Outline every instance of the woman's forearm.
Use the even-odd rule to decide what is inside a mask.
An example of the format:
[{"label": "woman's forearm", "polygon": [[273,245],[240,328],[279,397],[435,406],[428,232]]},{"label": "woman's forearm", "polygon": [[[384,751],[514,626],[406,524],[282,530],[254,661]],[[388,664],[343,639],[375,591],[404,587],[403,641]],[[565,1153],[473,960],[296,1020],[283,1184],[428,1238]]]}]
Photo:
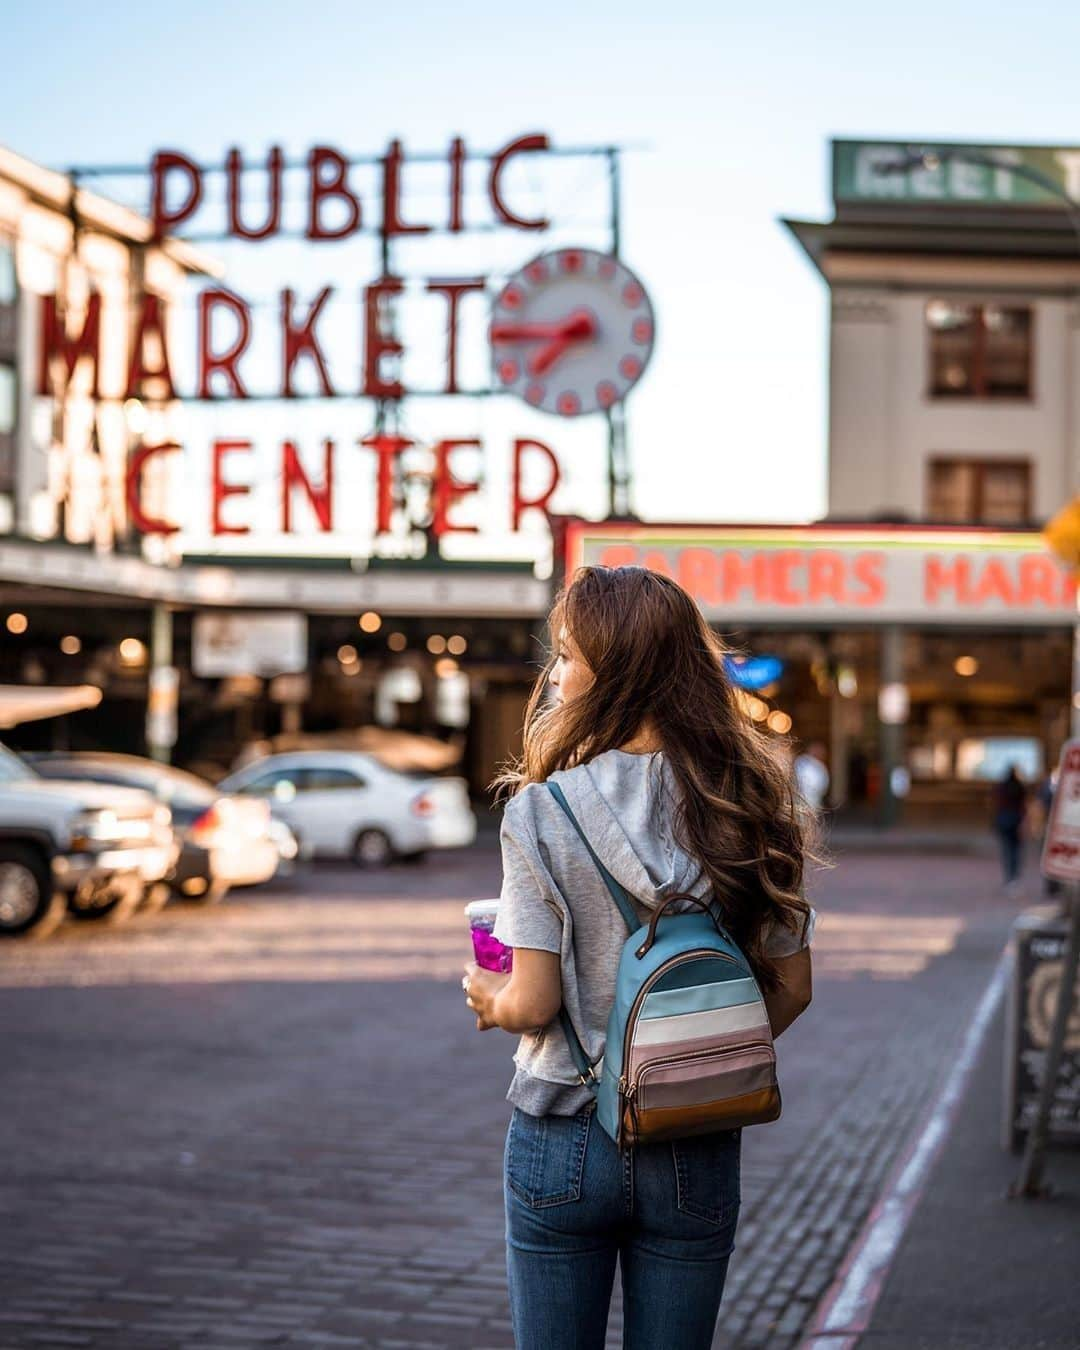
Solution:
[{"label": "woman's forearm", "polygon": [[765,1003],[774,1040],[794,1022],[809,1005],[809,999],[794,995],[782,989],[765,995]]},{"label": "woman's forearm", "polygon": [[516,1034],[535,1031],[546,1024],[554,1014],[544,1017],[545,1008],[541,1008],[536,1000],[513,983],[512,976],[494,997],[493,1006],[496,1022],[505,1031]]}]

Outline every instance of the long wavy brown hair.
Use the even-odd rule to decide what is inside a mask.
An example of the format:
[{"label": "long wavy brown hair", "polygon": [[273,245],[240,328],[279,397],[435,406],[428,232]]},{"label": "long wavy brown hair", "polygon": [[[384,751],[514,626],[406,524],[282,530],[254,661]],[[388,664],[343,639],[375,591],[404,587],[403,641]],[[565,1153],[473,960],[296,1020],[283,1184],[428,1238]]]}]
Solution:
[{"label": "long wavy brown hair", "polygon": [[[769,930],[778,923],[801,936],[811,910],[802,895],[804,860],[810,853],[810,821],[795,792],[791,771],[780,759],[770,738],[749,717],[724,667],[728,651],[686,591],[668,577],[639,566],[581,568],[557,598],[548,621],[552,652],[536,683],[526,711],[523,754],[495,783],[506,794],[631,742],[643,732],[653,731],[678,785],[673,825],[680,845],[703,867],[729,930],[745,952],[765,989],[778,985],[779,973],[764,949]],[[551,703],[546,692],[562,633],[572,637],[594,677],[587,690],[561,704]]]}]

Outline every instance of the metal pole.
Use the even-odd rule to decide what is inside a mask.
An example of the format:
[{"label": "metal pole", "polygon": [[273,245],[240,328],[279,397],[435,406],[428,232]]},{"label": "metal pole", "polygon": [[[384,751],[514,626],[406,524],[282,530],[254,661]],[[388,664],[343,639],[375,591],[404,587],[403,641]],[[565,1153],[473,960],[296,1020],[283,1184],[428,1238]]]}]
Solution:
[{"label": "metal pole", "polygon": [[[886,721],[881,718],[879,705],[879,748],[881,765],[880,812],[882,824],[887,827],[896,824],[900,810],[900,801],[894,789],[894,770],[902,765],[904,749],[904,726],[902,722]],[[880,639],[879,676],[880,687],[904,684],[903,654],[904,650],[904,636],[902,628],[890,624],[882,630]]]},{"label": "metal pole", "polygon": [[[631,512],[631,479],[627,441],[625,404],[608,410],[606,414],[608,433],[608,517],[625,517]],[[621,186],[619,152],[617,148],[607,150],[610,201],[609,214],[610,254],[618,258],[621,248]]]},{"label": "metal pole", "polygon": [[[1071,692],[1071,712],[1070,719],[1072,738],[1080,738],[1080,621],[1074,627],[1073,658]],[[1080,591],[1078,591],[1078,602],[1080,602]]]},{"label": "metal pole", "polygon": [[1070,884],[1068,898],[1068,934],[1052,1029],[1046,1051],[1037,1112],[1028,1134],[1020,1174],[1011,1191],[1012,1195],[1021,1198],[1037,1198],[1047,1194],[1041,1180],[1044,1166],[1051,1113],[1070,1016],[1074,1005],[1077,974],[1080,967],[1080,886]]},{"label": "metal pole", "polygon": [[161,719],[151,708],[151,702],[169,697],[159,686],[169,684],[169,676],[164,672],[170,672],[173,662],[173,614],[165,603],[157,603],[153,608],[151,622],[150,666],[148,692],[147,740],[150,757],[163,763],[170,762],[171,740],[161,734]]}]

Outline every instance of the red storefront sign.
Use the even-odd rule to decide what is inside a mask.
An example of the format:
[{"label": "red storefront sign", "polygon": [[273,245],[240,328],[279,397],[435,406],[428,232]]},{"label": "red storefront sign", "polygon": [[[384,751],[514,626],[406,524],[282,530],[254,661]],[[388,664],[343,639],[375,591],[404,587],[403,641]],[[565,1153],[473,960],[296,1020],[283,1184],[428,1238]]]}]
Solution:
[{"label": "red storefront sign", "polygon": [[[78,372],[95,401],[167,403],[185,396],[200,400],[300,399],[305,377],[319,397],[399,401],[410,394],[398,375],[407,342],[389,316],[407,288],[423,292],[431,317],[419,324],[417,341],[434,334],[444,363],[441,386],[420,391],[454,397],[470,393],[459,385],[458,362],[462,310],[488,290],[487,276],[387,275],[361,281],[353,381],[335,383],[320,327],[330,307],[349,298],[343,288],[327,285],[307,294],[282,286],[273,317],[259,316],[250,300],[218,284],[198,295],[193,387],[187,394],[177,387],[165,301],[149,289],[131,297],[129,323],[109,325],[103,308],[111,302],[92,290],[83,309],[69,312],[59,295],[42,295],[36,393],[63,401]],[[446,194],[440,210],[425,194],[426,221],[414,215],[404,189],[408,160],[401,142],[392,140],[383,156],[354,163],[334,146],[314,146],[305,159],[307,241],[341,241],[364,230],[392,239],[496,227],[532,233],[548,229],[549,219],[515,201],[508,169],[519,160],[551,150],[546,134],[532,133],[511,140],[485,160],[486,210],[465,189],[470,156],[462,137],[450,141],[444,160]],[[276,145],[259,164],[246,162],[238,147],[228,150],[223,166],[206,169],[178,150],[155,153],[149,169],[149,211],[155,240],[205,224],[212,213],[223,238],[263,243],[286,234],[284,179],[298,170]],[[427,467],[419,470],[402,463],[415,444],[407,438],[380,434],[358,439],[359,450],[372,458],[375,492],[372,534],[385,534],[404,519],[403,483],[421,477],[429,483],[426,517],[407,524],[431,529],[435,536],[476,530],[461,520],[460,504],[482,487],[462,470],[460,450],[482,448],[478,438],[439,439],[427,447]],[[358,450],[322,439],[318,473],[306,466],[299,447],[309,437],[283,437],[276,451],[280,532],[294,533],[296,501],[304,501],[320,533],[333,532],[336,506],[335,469],[339,455]],[[210,534],[243,535],[252,529],[242,506],[253,487],[243,479],[243,459],[257,447],[243,435],[211,442],[209,496]],[[515,532],[529,511],[547,512],[561,477],[555,453],[539,439],[514,438],[507,522]],[[128,455],[125,494],[129,522],[141,533],[176,534],[179,524],[144,507],[141,484],[147,467],[184,449],[172,440],[136,446]],[[275,391],[252,390],[245,359],[253,346],[257,324],[273,324],[280,354]],[[636,340],[642,348],[627,386],[639,376],[652,341],[651,322]],[[124,360],[103,351],[103,335],[128,343]],[[224,172],[224,197],[207,191],[207,175]],[[360,162],[375,174],[364,191],[353,173]],[[112,387],[104,387],[103,370],[117,370]]]},{"label": "red storefront sign", "polygon": [[710,619],[742,623],[798,621],[999,622],[1012,625],[1074,622],[1076,615],[1076,584],[1070,573],[1043,549],[1038,532],[904,528],[878,530],[835,527],[640,527],[573,523],[567,531],[567,565],[642,565],[674,577],[689,591]]},{"label": "red storefront sign", "polygon": [[[297,500],[307,500],[321,533],[332,533],[338,524],[336,514],[339,504],[334,482],[339,446],[328,438],[322,442],[321,473],[316,479],[305,470],[296,440],[282,441],[275,473],[280,485],[279,530],[285,535],[295,532],[294,511]],[[423,477],[428,484],[427,510],[433,534],[439,538],[452,533],[475,533],[478,527],[460,522],[457,511],[458,503],[481,490],[481,482],[463,477],[452,461],[456,449],[482,449],[479,438],[443,440],[429,448],[431,468],[420,473],[410,469],[408,477]],[[518,531],[528,511],[546,512],[560,481],[560,466],[552,449],[533,437],[513,440],[510,490],[507,517],[509,530]],[[242,461],[255,447],[251,438],[216,439],[211,446],[210,533],[215,536],[250,534],[252,526],[238,506],[226,507],[228,500],[248,497],[252,486],[242,480]],[[401,459],[417,446],[415,441],[401,436],[377,435],[358,440],[359,449],[372,457],[375,479],[375,519],[360,523],[350,514],[350,524],[361,534],[365,523],[374,535],[389,534],[399,504],[394,490]],[[177,442],[140,447],[129,458],[126,481],[127,508],[134,526],[144,534],[174,534],[181,528],[176,523],[147,514],[142,505],[142,473],[151,460],[183,450]],[[534,481],[538,468],[544,481],[538,490]]]}]

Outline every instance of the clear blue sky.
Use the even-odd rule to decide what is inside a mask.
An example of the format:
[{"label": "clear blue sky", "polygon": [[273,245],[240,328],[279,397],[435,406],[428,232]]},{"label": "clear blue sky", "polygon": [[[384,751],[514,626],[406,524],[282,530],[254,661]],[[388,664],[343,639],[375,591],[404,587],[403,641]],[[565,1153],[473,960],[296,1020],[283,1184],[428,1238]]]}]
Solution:
[{"label": "clear blue sky", "polygon": [[[655,361],[629,404],[638,511],[647,517],[671,519],[810,519],[824,511],[827,307],[824,286],[777,221],[778,215],[828,215],[827,139],[834,135],[1074,143],[1080,8],[1057,2],[1039,8],[920,0],[897,6],[779,0],[767,6],[598,0],[528,7],[477,1],[375,5],[327,0],[313,6],[267,0],[257,5],[10,4],[6,8],[4,78],[0,86],[0,142],[44,164],[142,160],[164,145],[215,161],[234,143],[255,157],[276,140],[299,157],[315,142],[378,153],[393,134],[415,149],[440,149],[458,132],[479,150],[532,130],[548,130],[556,143],[619,142],[643,147],[625,161],[624,254],[654,295],[660,326]],[[568,432],[549,421],[551,444],[578,457],[566,507],[600,509],[601,427]],[[266,261],[260,289],[268,295],[291,279],[290,265]],[[304,266],[313,286],[334,279],[330,255]],[[450,431],[468,425],[470,414],[455,410]],[[476,417],[502,435],[490,410]],[[523,261],[536,247],[527,237],[519,242]]]}]

